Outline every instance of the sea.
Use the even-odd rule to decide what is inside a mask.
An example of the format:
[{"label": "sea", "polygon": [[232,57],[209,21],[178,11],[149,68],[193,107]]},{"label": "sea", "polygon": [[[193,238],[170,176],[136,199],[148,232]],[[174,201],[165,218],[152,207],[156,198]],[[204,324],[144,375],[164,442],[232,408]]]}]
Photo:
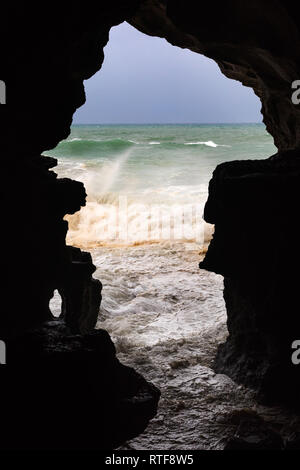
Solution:
[{"label": "sea", "polygon": [[[227,333],[222,276],[199,269],[199,262],[203,259],[214,230],[213,226],[203,222],[203,211],[208,192],[208,184],[217,165],[231,160],[263,159],[277,153],[272,138],[261,123],[247,124],[213,124],[73,125],[70,136],[54,149],[44,153],[58,158],[58,165],[54,170],[59,176],[75,179],[84,183],[87,194],[87,204],[78,213],[66,217],[69,223],[68,243],[91,252],[96,269],[94,276],[103,283],[102,300],[97,326],[109,332],[116,346],[118,357],[123,363],[133,367],[162,391],[158,413],[143,434],[123,445],[121,449],[188,450],[222,449],[237,427],[240,416],[257,414],[271,421],[278,421],[278,410],[257,404],[253,392],[233,382],[229,377],[214,372],[212,366],[218,345],[226,340]],[[52,314],[59,316],[62,300],[56,291],[51,303]],[[289,421],[289,416],[283,416],[282,425]]]}]

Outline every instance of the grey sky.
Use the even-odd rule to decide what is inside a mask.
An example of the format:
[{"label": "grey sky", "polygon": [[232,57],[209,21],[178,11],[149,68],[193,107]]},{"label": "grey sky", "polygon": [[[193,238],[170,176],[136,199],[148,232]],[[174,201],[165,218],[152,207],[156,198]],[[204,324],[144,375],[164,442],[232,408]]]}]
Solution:
[{"label": "grey sky", "polygon": [[109,42],[105,49],[105,59],[101,70],[93,77],[85,83],[87,102],[75,115],[74,123],[188,123],[195,122],[204,123],[227,122],[261,122],[260,102],[251,89],[242,86],[239,82],[228,79],[222,75],[217,65],[211,60],[198,54],[172,46],[165,39],[151,37],[143,34],[124,22],[111,30]]}]

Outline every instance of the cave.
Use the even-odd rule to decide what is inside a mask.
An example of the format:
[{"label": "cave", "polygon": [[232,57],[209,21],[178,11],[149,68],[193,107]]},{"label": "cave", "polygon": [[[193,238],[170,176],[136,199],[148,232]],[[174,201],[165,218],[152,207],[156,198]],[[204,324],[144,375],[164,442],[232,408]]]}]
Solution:
[{"label": "cave", "polygon": [[[17,10],[7,5],[2,7],[5,21],[1,28],[2,60],[0,79],[5,85],[5,104],[1,94],[1,144],[3,173],[1,193],[2,209],[2,309],[0,319],[0,340],[6,347],[6,366],[1,368],[1,397],[5,407],[0,444],[5,448],[89,448],[113,449],[142,432],[156,413],[160,391],[133,369],[121,364],[116,357],[114,346],[106,330],[95,329],[101,298],[101,282],[93,277],[95,267],[89,253],[66,244],[68,225],[63,216],[77,212],[86,203],[86,193],[83,184],[67,178],[58,178],[53,170],[58,162],[46,154],[69,135],[73,114],[85,101],[83,81],[91,77],[102,67],[104,47],[108,41],[110,28],[125,21],[145,34],[164,38],[171,44],[207,56],[216,62],[225,76],[252,88],[261,101],[263,120],[278,149],[277,153],[262,160],[232,161],[219,165],[214,172],[205,209],[205,220],[215,226],[215,232],[201,268],[224,276],[224,297],[227,309],[229,337],[219,348],[214,365],[215,371],[229,376],[237,383],[255,390],[260,403],[290,408],[294,417],[298,415],[299,371],[291,360],[292,348],[299,331],[297,270],[299,262],[298,235],[296,224],[299,172],[299,106],[292,101],[293,82],[299,78],[298,50],[299,34],[298,6],[289,1],[255,1],[248,5],[228,0],[217,6],[196,1],[138,0],[114,1],[109,4],[71,6],[65,13],[57,5],[20,6]],[[49,305],[56,289],[62,298],[62,314],[59,321],[53,318]]]}]

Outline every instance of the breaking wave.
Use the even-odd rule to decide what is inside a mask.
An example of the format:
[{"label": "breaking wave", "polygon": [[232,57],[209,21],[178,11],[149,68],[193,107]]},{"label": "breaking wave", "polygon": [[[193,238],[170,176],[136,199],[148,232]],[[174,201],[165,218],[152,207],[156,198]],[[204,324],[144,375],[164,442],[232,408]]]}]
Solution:
[{"label": "breaking wave", "polygon": [[229,145],[219,144],[214,143],[216,142],[210,141],[200,141],[198,142],[187,142],[183,145],[204,145],[210,147],[216,148],[217,147],[230,147]]},{"label": "breaking wave", "polygon": [[82,158],[83,154],[87,158],[99,158],[117,154],[132,147],[137,147],[144,148],[150,146],[160,146],[162,151],[170,149],[182,148],[185,146],[199,146],[201,145],[212,148],[223,147],[230,147],[230,145],[218,144],[213,141],[202,141],[180,142],[168,140],[162,141],[157,140],[141,141],[130,139],[122,139],[120,138],[108,140],[94,139],[85,139],[77,137],[73,137],[60,143],[60,155],[63,157]]}]

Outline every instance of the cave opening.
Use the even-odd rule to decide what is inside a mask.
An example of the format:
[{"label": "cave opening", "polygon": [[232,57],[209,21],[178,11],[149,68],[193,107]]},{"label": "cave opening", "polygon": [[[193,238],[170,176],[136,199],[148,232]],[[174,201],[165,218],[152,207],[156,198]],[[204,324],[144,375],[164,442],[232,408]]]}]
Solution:
[{"label": "cave opening", "polygon": [[[161,39],[144,35],[126,23],[111,30],[102,69],[86,83],[87,103],[77,111],[70,136],[49,154],[59,157],[58,176],[74,178],[84,183],[88,194],[87,205],[74,215],[65,217],[69,223],[68,244],[90,251],[97,269],[94,275],[103,285],[101,309],[97,326],[110,332],[122,362],[133,367],[158,385],[163,394],[159,417],[132,445],[143,446],[150,434],[154,447],[160,440],[161,422],[168,423],[167,447],[179,419],[181,426],[176,438],[179,447],[182,438],[186,445],[199,445],[199,436],[196,430],[199,425],[209,427],[220,411],[219,405],[213,406],[208,414],[206,395],[226,408],[250,405],[251,399],[245,390],[235,392],[235,399],[229,404],[226,396],[235,390],[235,384],[228,378],[216,376],[211,367],[218,345],[224,341],[227,335],[222,276],[198,269],[213,233],[213,226],[202,221],[203,211],[208,192],[208,184],[216,165],[234,159],[263,158],[274,151],[272,140],[261,123],[260,103],[253,93],[237,82],[232,82],[223,76],[213,61],[190,51],[178,49]],[[200,387],[205,390],[203,397],[196,397],[194,391]],[[57,294],[53,300],[54,309],[60,310]],[[220,437],[218,433],[209,437],[216,443]],[[143,44],[136,48],[137,39]]]}]

